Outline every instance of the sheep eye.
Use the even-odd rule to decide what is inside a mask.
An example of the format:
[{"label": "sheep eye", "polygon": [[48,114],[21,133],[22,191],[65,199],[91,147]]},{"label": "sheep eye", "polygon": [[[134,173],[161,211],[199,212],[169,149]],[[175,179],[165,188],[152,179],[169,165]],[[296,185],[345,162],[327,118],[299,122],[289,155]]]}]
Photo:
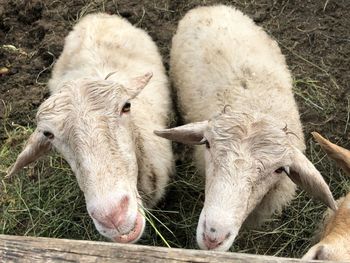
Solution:
[{"label": "sheep eye", "polygon": [[201,141],[198,143],[202,145],[203,144],[205,144],[207,149],[211,148],[210,147],[210,145],[208,141],[204,136]]},{"label": "sheep eye", "polygon": [[126,102],[123,107],[122,110],[123,113],[125,113],[129,112],[131,107],[131,103],[130,102]]},{"label": "sheep eye", "polygon": [[285,172],[285,171],[284,167],[282,167],[278,168],[276,171],[275,169],[275,173],[281,174],[279,173]]},{"label": "sheep eye", "polygon": [[43,133],[45,137],[47,137],[49,139],[53,139],[54,137],[54,136],[51,132],[47,131],[44,131]]}]

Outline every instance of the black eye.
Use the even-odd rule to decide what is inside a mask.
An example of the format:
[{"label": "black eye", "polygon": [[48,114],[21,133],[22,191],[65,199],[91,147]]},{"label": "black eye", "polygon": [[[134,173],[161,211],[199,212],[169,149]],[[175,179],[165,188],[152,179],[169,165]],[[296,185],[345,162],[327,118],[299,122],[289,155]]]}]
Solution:
[{"label": "black eye", "polygon": [[131,103],[130,102],[126,102],[123,107],[122,110],[123,113],[125,113],[129,112],[131,107]]},{"label": "black eye", "polygon": [[47,137],[49,139],[53,139],[54,137],[54,136],[51,132],[47,131],[44,131],[43,133],[45,137]]},{"label": "black eye", "polygon": [[207,139],[205,142],[205,144],[207,149],[210,149],[210,145]]},{"label": "black eye", "polygon": [[281,174],[279,173],[285,172],[285,171],[284,167],[282,167],[278,168],[276,171],[275,169],[275,173]]}]

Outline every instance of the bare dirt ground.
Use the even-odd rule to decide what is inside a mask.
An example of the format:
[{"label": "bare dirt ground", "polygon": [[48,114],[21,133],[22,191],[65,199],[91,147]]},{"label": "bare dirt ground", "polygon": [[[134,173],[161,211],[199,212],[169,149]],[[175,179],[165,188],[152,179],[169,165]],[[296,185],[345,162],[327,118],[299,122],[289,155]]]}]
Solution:
[{"label": "bare dirt ground", "polygon": [[[10,154],[12,146],[19,149],[27,135],[10,137],[18,127],[34,127],[36,110],[43,100],[50,95],[46,86],[53,65],[62,50],[64,38],[78,19],[89,12],[103,11],[112,14],[118,14],[128,19],[131,23],[148,31],[159,47],[167,68],[172,36],[175,32],[178,20],[190,9],[199,5],[209,5],[219,3],[231,4],[250,16],[274,38],[278,41],[294,77],[294,89],[304,125],[308,149],[307,154],[330,183],[336,197],[342,196],[349,188],[345,186],[346,179],[323,155],[310,137],[310,132],[316,130],[332,140],[350,149],[349,130],[350,88],[350,0],[258,0],[216,1],[206,0],[149,0],[137,1],[117,0],[113,1],[101,0],[54,1],[34,0],[0,0],[0,68],[6,67],[9,71],[0,75],[0,145],[2,150],[0,174],[5,174],[5,168],[15,157]],[[302,192],[281,217],[276,217],[261,230],[255,231],[243,231],[232,249],[234,251],[289,256],[299,256],[307,249],[313,231],[324,207],[315,202],[311,202]],[[171,246],[196,248],[194,240],[196,221],[203,197],[201,188],[178,183],[169,188],[168,196],[160,206],[161,210],[175,211],[164,216],[161,211],[155,213],[175,234],[164,234]],[[1,211],[12,218],[12,222],[0,219],[0,233],[54,236],[73,238],[99,239],[98,234],[85,234],[94,230],[85,213],[81,196],[77,199],[80,203],[68,217],[76,224],[85,224],[89,225],[83,235],[67,227],[51,229],[45,232],[33,231],[35,224],[31,228],[27,227],[29,219],[21,219],[23,214],[11,214],[8,208],[16,202],[16,189],[9,186],[6,197],[2,195],[0,199]],[[176,178],[192,183],[193,171],[185,157],[178,161],[179,172]],[[162,240],[149,229],[141,243],[163,245]],[[42,163],[40,172],[47,163],[51,165],[47,173],[57,172],[51,162]],[[25,205],[31,202],[30,195],[25,195],[27,185],[23,185]],[[196,199],[189,199],[192,203],[182,204],[187,195],[197,195]],[[31,214],[38,206],[27,205],[27,209]],[[31,188],[35,187],[37,180],[28,180]],[[158,223],[159,228],[167,232],[162,225]],[[47,175],[43,180],[51,180]],[[76,187],[73,177],[72,184]]]}]

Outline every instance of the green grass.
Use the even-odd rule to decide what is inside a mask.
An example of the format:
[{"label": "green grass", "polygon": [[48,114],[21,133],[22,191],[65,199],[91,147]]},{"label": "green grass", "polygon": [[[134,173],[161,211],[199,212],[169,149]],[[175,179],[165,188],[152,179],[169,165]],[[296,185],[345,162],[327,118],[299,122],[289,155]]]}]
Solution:
[{"label": "green grass", "polygon": [[[69,167],[59,154],[54,152],[22,171],[10,181],[2,179],[2,187],[0,195],[0,204],[2,215],[0,219],[0,233],[16,235],[23,235],[92,240],[105,240],[95,229],[91,220],[87,213],[83,196]],[[144,235],[140,241],[140,244],[176,247],[196,248],[195,236],[198,217],[203,204],[203,181],[189,161],[177,166],[177,173],[174,180],[168,187],[167,198],[156,208],[146,210],[148,224]],[[320,220],[325,207],[299,191],[296,199],[284,210],[282,215],[273,217],[258,230],[242,230],[239,235],[231,250],[239,252],[297,257],[303,254],[310,244],[310,239]],[[346,193],[349,188],[349,180],[327,159],[314,142],[310,140],[308,144],[310,158],[327,179],[333,192],[338,197]],[[2,144],[0,152],[2,161],[0,167],[1,177],[4,177],[6,169],[13,163],[23,144],[32,131],[32,128],[17,126],[8,135],[8,139]]]},{"label": "green grass", "polygon": [[[0,223],[1,233],[6,234],[72,238],[81,239],[98,239],[100,238],[94,229],[92,222],[87,216],[83,197],[72,173],[65,161],[58,154],[54,153],[48,157],[35,163],[22,171],[11,180],[3,179],[0,195],[0,202],[1,212]],[[26,137],[30,134],[32,130],[28,128],[19,126],[8,134],[10,136],[6,142],[1,146],[1,158],[0,171],[3,176],[6,170],[15,159],[21,147],[20,146]]]}]

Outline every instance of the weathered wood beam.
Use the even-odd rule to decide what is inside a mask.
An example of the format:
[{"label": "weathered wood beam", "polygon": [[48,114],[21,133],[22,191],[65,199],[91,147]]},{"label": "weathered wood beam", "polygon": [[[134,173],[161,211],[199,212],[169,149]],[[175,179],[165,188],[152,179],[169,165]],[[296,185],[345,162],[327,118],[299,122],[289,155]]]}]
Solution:
[{"label": "weathered wood beam", "polygon": [[129,262],[155,263],[162,262],[207,262],[222,263],[226,262],[245,263],[278,263],[282,262],[284,263],[303,262],[298,259],[273,257],[238,253],[224,252],[207,251],[183,249],[177,249],[128,244],[122,244],[107,242],[102,242],[74,240],[18,236],[0,235],[0,261],[3,262],[97,262],[116,262],[120,263]]}]

